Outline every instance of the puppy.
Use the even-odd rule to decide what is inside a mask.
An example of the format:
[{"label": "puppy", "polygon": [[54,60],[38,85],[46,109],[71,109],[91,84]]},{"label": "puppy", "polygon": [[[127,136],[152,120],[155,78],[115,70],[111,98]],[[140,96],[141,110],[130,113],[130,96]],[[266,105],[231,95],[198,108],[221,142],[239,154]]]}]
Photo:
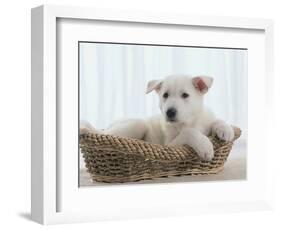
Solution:
[{"label": "puppy", "polygon": [[139,139],[153,143],[171,146],[187,145],[193,148],[200,158],[204,160],[209,161],[213,158],[214,154],[213,146],[207,136],[211,133],[215,133],[221,140],[230,141],[234,138],[234,132],[230,125],[216,118],[213,113],[204,106],[204,96],[208,91],[212,85],[213,81],[212,77],[202,76],[191,77],[186,75],[174,75],[169,76],[162,80],[153,80],[148,82],[146,94],[154,91],[158,94],[159,100],[159,105],[162,115],[152,117],[146,120],[138,119],[128,119],[115,122],[108,128],[102,131],[97,131],[88,123],[81,123],[80,130],[81,134],[89,131]]}]

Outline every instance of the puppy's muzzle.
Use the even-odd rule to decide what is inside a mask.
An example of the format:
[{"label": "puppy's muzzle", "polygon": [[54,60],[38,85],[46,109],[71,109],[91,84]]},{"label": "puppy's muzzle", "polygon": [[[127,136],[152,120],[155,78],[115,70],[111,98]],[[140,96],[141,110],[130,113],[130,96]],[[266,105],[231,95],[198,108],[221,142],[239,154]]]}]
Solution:
[{"label": "puppy's muzzle", "polygon": [[169,108],[166,112],[167,119],[170,121],[174,121],[177,119],[175,119],[177,114],[177,110],[174,108]]}]

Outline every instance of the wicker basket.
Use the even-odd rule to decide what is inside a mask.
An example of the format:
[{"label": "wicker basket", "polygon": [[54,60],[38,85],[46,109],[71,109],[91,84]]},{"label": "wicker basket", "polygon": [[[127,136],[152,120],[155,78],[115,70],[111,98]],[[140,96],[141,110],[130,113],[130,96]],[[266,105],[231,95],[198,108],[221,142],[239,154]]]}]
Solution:
[{"label": "wicker basket", "polygon": [[87,133],[80,136],[80,146],[88,171],[91,176],[93,181],[115,183],[136,181],[164,177],[187,175],[198,175],[215,174],[222,170],[224,165],[231,150],[233,143],[241,134],[241,130],[238,127],[233,127],[235,132],[235,139],[231,142],[222,141],[213,135],[209,137],[214,146],[215,155],[211,162],[202,161],[197,155],[192,148],[187,146],[177,147],[166,147],[161,145],[153,144],[139,140],[108,135],[103,135],[91,133]]}]

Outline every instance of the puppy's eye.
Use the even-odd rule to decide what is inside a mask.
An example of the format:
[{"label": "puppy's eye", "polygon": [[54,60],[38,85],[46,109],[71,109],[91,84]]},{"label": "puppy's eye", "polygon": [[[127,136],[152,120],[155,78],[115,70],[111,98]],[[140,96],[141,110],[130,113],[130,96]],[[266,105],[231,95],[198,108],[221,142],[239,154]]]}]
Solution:
[{"label": "puppy's eye", "polygon": [[168,98],[169,94],[167,92],[163,94],[163,98]]},{"label": "puppy's eye", "polygon": [[184,99],[189,97],[189,94],[185,93],[182,93],[181,97],[184,98]]}]

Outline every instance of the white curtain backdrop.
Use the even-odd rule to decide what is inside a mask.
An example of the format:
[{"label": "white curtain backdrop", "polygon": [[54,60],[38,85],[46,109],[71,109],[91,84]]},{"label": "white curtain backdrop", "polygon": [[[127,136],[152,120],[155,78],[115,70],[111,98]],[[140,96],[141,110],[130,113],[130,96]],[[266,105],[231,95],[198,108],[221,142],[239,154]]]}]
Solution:
[{"label": "white curtain backdrop", "polygon": [[212,87],[205,97],[205,104],[214,111],[216,116],[242,128],[245,138],[247,131],[247,50],[204,48],[178,47],[130,45],[87,43],[80,43],[80,119],[88,121],[97,128],[104,128],[117,119],[133,117],[147,117],[159,113],[158,100],[156,93],[145,95],[146,84],[149,80],[156,79],[161,79],[167,75],[174,74],[207,75],[214,77],[214,83]]}]

